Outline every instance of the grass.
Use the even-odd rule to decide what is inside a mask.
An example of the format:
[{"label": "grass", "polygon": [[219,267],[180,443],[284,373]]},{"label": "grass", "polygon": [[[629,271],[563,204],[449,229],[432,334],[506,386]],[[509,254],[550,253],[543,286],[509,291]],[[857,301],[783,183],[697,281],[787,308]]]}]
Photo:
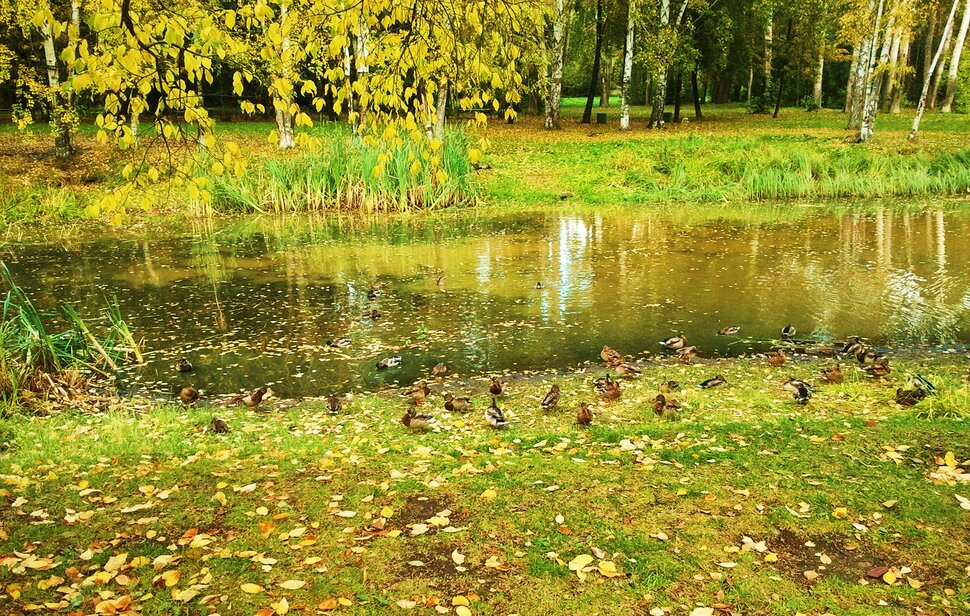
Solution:
[{"label": "grass", "polygon": [[[281,154],[265,137],[273,127],[269,122],[224,122],[217,126],[218,139],[237,142],[250,156],[249,170],[240,177],[209,175],[216,213],[247,213],[325,210],[385,212],[474,204],[500,207],[547,204],[565,199],[579,205],[628,204],[641,207],[740,205],[753,201],[784,203],[799,200],[918,198],[967,194],[970,189],[970,152],[963,137],[970,131],[970,114],[927,114],[918,141],[906,139],[913,111],[879,116],[875,140],[856,145],[840,111],[785,108],[778,119],[748,113],[741,105],[705,105],[703,118],[669,126],[661,132],[645,129],[646,107],[632,107],[632,131],[618,131],[618,106],[607,109],[608,124],[580,125],[581,100],[564,100],[564,131],[544,131],[541,118],[523,117],[514,126],[493,120],[485,133],[454,119],[458,137],[447,141],[442,156],[446,179],[431,178],[427,165],[412,176],[413,147],[405,145],[391,152],[380,173],[374,173],[378,152],[349,140],[343,125],[320,123],[306,131],[321,148]],[[60,225],[84,219],[84,208],[105,191],[115,188],[125,161],[144,152],[120,152],[96,143],[86,125],[79,133],[80,157],[73,168],[56,168],[46,145],[44,126],[36,126],[25,136],[9,129],[0,130],[0,151],[10,162],[0,176],[0,218],[5,224],[44,223]],[[198,211],[180,188],[165,192],[150,212],[132,212],[135,219],[193,217]],[[464,154],[478,136],[488,139],[484,168],[473,172]]]},{"label": "grass", "polygon": [[[406,406],[393,392],[357,395],[333,418],[317,400],[260,412],[234,408],[156,406],[150,410],[0,419],[3,514],[0,518],[1,597],[14,615],[38,606],[89,613],[114,608],[123,597],[144,614],[321,612],[357,614],[426,613],[468,603],[473,614],[685,613],[712,606],[714,613],[786,614],[831,612],[852,615],[960,612],[970,609],[970,524],[955,495],[969,495],[957,469],[967,473],[966,406],[950,394],[966,387],[966,365],[953,359],[924,357],[895,361],[891,380],[876,383],[851,369],[844,384],[820,387],[807,407],[796,406],[779,386],[790,375],[813,379],[820,363],[801,360],[773,370],[758,358],[648,367],[641,379],[626,383],[621,400],[596,407],[594,425],[582,429],[571,421],[579,400],[592,398],[588,374],[519,377],[501,403],[513,420],[510,429],[495,433],[482,425],[484,381],[451,377],[423,405],[438,417],[435,431],[411,434],[398,421]],[[944,415],[896,407],[894,389],[916,370],[937,384]],[[683,413],[674,420],[657,420],[648,407],[664,374],[685,384]],[[474,393],[475,414],[455,417],[440,409],[441,389]],[[560,410],[543,414],[537,402],[553,379],[564,387]],[[692,385],[718,371],[733,384],[725,389],[702,391]],[[233,431],[223,437],[205,429],[213,415],[227,420]],[[888,567],[898,580],[867,577],[874,567]],[[568,564],[587,554],[589,567],[577,573]]]}]

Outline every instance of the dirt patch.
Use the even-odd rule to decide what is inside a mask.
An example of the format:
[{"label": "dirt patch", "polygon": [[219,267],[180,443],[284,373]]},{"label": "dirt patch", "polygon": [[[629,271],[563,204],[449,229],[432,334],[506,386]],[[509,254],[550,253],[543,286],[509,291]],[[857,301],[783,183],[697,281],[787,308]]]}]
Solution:
[{"label": "dirt patch", "polygon": [[485,597],[497,591],[506,591],[513,573],[505,568],[486,567],[481,563],[465,563],[458,565],[452,557],[453,550],[462,550],[458,543],[447,542],[439,545],[424,545],[419,548],[414,548],[410,545],[403,551],[400,564],[396,567],[394,573],[397,581],[410,580],[420,580],[427,585],[429,592],[445,598],[472,593]]},{"label": "dirt patch", "polygon": [[869,571],[876,567],[890,567],[908,563],[897,563],[897,555],[874,548],[849,536],[829,535],[801,535],[787,529],[782,529],[777,536],[768,542],[769,548],[778,555],[778,561],[773,565],[779,570],[794,579],[806,585],[810,583],[803,573],[807,571],[815,571],[820,577],[833,576],[852,581],[864,578]]},{"label": "dirt patch", "polygon": [[[439,515],[443,512],[450,512],[446,516],[450,521],[451,526],[461,526],[463,521],[467,519],[469,512],[465,509],[458,510],[449,499],[438,496],[412,495],[389,521],[389,527],[405,528],[411,524],[427,523],[429,519]],[[435,530],[433,526],[427,534],[434,534]]]}]

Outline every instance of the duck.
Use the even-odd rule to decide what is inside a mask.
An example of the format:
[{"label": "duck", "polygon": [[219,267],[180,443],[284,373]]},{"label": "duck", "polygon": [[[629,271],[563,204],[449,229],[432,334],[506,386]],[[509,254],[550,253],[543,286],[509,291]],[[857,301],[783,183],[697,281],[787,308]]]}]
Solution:
[{"label": "duck", "polygon": [[870,377],[879,378],[887,376],[891,373],[891,370],[887,359],[881,358],[866,369],[866,371]]},{"label": "duck", "polygon": [[443,287],[444,285],[445,276],[443,275],[438,275],[436,279],[436,286],[439,287]]},{"label": "duck", "polygon": [[678,335],[659,342],[660,345],[670,350],[679,350],[687,346],[687,338],[683,335]]},{"label": "duck", "polygon": [[226,421],[219,418],[213,417],[210,423],[210,428],[213,432],[221,434],[229,433],[230,429]]},{"label": "duck", "polygon": [[862,350],[855,356],[859,363],[864,365],[873,363],[881,359],[885,356],[884,353],[872,350]]},{"label": "duck", "polygon": [[803,405],[807,404],[812,394],[813,388],[809,383],[795,378],[790,378],[783,386],[784,390],[791,392],[796,403]]},{"label": "duck", "polygon": [[778,349],[768,354],[768,362],[771,367],[779,367],[784,364],[787,360],[787,356],[782,349]]},{"label": "duck", "polygon": [[725,378],[721,375],[716,376],[708,379],[700,383],[699,387],[703,389],[709,389],[729,385]]},{"label": "duck", "polygon": [[687,365],[692,365],[694,357],[701,353],[701,349],[696,346],[690,346],[679,349],[677,352],[681,363]]},{"label": "duck", "polygon": [[844,373],[840,364],[837,364],[833,367],[823,368],[820,372],[823,380],[829,384],[835,384],[842,383],[844,379]]},{"label": "duck", "polygon": [[608,346],[604,346],[599,355],[606,365],[611,367],[623,362],[623,358],[621,354]]},{"label": "duck", "polygon": [[439,377],[447,373],[448,369],[447,364],[440,362],[434,366],[431,371],[433,377]]},{"label": "duck", "polygon": [[793,325],[789,323],[782,329],[781,333],[782,337],[787,338],[793,337],[797,331]]},{"label": "duck", "polygon": [[718,331],[718,335],[727,336],[734,335],[738,334],[740,330],[740,326],[728,326],[723,328]]},{"label": "duck", "polygon": [[332,415],[338,415],[342,411],[343,407],[343,400],[341,396],[335,394],[328,397],[327,400],[327,406],[328,412]]},{"label": "duck", "polygon": [[367,294],[367,298],[372,301],[378,299],[382,294],[382,290],[375,288],[371,288]]},{"label": "duck", "polygon": [[680,409],[680,404],[676,399],[668,398],[662,393],[656,396],[652,405],[654,413],[659,417],[668,418],[672,416],[676,411]]},{"label": "duck", "polygon": [[553,384],[547,394],[543,398],[541,402],[541,407],[546,411],[554,410],[558,404],[561,396],[560,392],[560,388],[558,384]]},{"label": "duck", "polygon": [[181,389],[179,393],[179,398],[183,405],[188,406],[196,402],[199,397],[199,392],[193,386],[186,386]]},{"label": "duck", "polygon": [[425,380],[421,380],[405,392],[405,395],[409,397],[416,404],[421,404],[424,398],[428,396],[431,392],[430,388]]},{"label": "duck", "polygon": [[588,426],[591,424],[593,417],[592,411],[591,411],[587,402],[580,402],[580,408],[577,413],[576,418],[576,423],[583,426]]},{"label": "duck", "polygon": [[177,368],[178,372],[183,373],[189,373],[194,371],[194,367],[192,363],[188,359],[184,358],[180,358],[177,363]]},{"label": "duck", "polygon": [[382,359],[376,364],[377,369],[381,370],[400,366],[402,360],[402,356],[394,356]]},{"label": "duck", "polygon": [[484,415],[486,421],[491,427],[499,429],[506,427],[508,423],[505,414],[497,405],[495,397],[492,397],[491,405],[487,408]]},{"label": "duck", "polygon": [[489,391],[491,395],[496,396],[502,396],[505,390],[505,385],[499,377],[491,377],[491,381],[489,387]]},{"label": "duck", "polygon": [[371,320],[377,320],[382,319],[383,315],[381,311],[377,309],[372,309],[368,315]]},{"label": "duck", "polygon": [[237,397],[235,401],[244,405],[250,408],[256,408],[258,407],[269,390],[265,385],[245,395]]},{"label": "duck", "polygon": [[618,376],[626,378],[632,378],[640,375],[642,372],[639,368],[631,364],[623,362],[612,366],[614,371]]},{"label": "duck", "polygon": [[415,413],[413,409],[409,409],[401,418],[402,424],[411,431],[426,431],[435,419],[431,415]]},{"label": "duck", "polygon": [[857,356],[861,353],[864,353],[866,349],[866,345],[861,340],[859,336],[854,336],[842,347],[841,353],[845,355]]},{"label": "duck", "polygon": [[326,346],[332,348],[346,348],[352,344],[352,339],[348,337],[342,337],[335,340],[326,340]]},{"label": "duck", "polygon": [[463,413],[468,411],[471,405],[469,397],[455,397],[450,393],[446,393],[444,396],[444,406],[447,411]]},{"label": "duck", "polygon": [[543,289],[543,285],[541,281],[537,281],[534,288],[537,290],[539,290]]},{"label": "duck", "polygon": [[905,388],[898,388],[895,397],[897,404],[907,407],[913,406],[935,392],[937,388],[929,381],[918,373],[910,379]]},{"label": "duck", "polygon": [[676,381],[670,380],[664,375],[662,382],[660,383],[659,390],[662,393],[666,394],[674,392],[680,390],[680,383]]},{"label": "duck", "polygon": [[606,376],[596,380],[594,384],[599,393],[607,400],[615,400],[621,397],[622,393],[619,383],[613,379],[609,372]]}]

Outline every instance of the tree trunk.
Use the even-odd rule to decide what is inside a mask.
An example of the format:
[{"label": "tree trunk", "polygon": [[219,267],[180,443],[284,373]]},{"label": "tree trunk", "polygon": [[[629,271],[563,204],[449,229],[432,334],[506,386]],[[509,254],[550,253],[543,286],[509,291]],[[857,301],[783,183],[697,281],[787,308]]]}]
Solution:
[{"label": "tree trunk", "polygon": [[596,11],[596,22],[595,45],[594,57],[591,80],[587,95],[587,99],[581,123],[590,124],[592,120],[592,110],[596,91],[599,84],[602,46],[605,27],[604,28],[602,0],[597,0]]},{"label": "tree trunk", "polygon": [[781,59],[781,62],[778,73],[778,90],[774,107],[773,118],[777,119],[779,114],[780,108],[782,102],[785,73],[791,51],[791,46],[793,19],[789,18],[787,23],[786,30],[784,54]]},{"label": "tree trunk", "polygon": [[900,113],[902,94],[906,85],[908,73],[905,69],[907,68],[909,60],[909,54],[911,46],[910,37],[910,33],[908,29],[904,29],[900,50],[900,56],[897,65],[897,75],[892,93],[890,105],[890,112],[896,114]]},{"label": "tree trunk", "polygon": [[635,12],[636,0],[629,0],[624,51],[624,57],[623,72],[621,88],[621,102],[620,125],[620,130],[628,130],[630,125],[629,94],[629,88],[631,79],[633,62],[634,42]]},{"label": "tree trunk", "polygon": [[823,97],[823,75],[825,58],[824,53],[820,53],[818,67],[813,88],[813,99],[816,105],[821,109]]},{"label": "tree trunk", "polygon": [[[878,62],[872,67],[865,99],[865,106],[863,110],[863,120],[860,129],[859,141],[866,141],[874,135],[874,125],[880,97],[880,90],[884,77],[884,73],[876,73],[877,67],[886,64],[889,55],[891,34],[895,25],[895,15],[889,19]],[[882,2],[881,0],[876,22],[876,32],[878,37],[879,24],[882,16]],[[873,54],[875,49],[876,39],[873,43]]]},{"label": "tree trunk", "polygon": [[444,139],[446,120],[447,104],[449,93],[449,83],[446,78],[440,82],[436,100],[435,117],[434,136],[440,140]]},{"label": "tree trunk", "polygon": [[606,108],[610,108],[610,97],[612,89],[613,63],[613,55],[608,53],[603,56],[602,61],[603,65],[601,69],[601,89],[600,94],[599,107]]},{"label": "tree trunk", "polygon": [[763,71],[763,79],[760,91],[759,112],[765,112],[767,109],[767,98],[769,91],[772,73],[773,51],[773,12],[769,11],[765,28],[765,40]]},{"label": "tree trunk", "polygon": [[928,69],[925,73],[924,81],[921,94],[914,119],[912,129],[909,135],[909,139],[915,139],[918,132],[919,125],[923,114],[925,110],[930,84],[930,79],[942,55],[946,41],[952,28],[957,7],[961,0],[954,0],[951,10],[944,29],[944,33],[939,46]]},{"label": "tree trunk", "polygon": [[970,0],[967,0],[964,7],[963,17],[959,32],[956,38],[951,58],[944,103],[941,110],[945,113],[950,113],[952,109],[957,87],[957,81],[962,52],[970,24]]},{"label": "tree trunk", "polygon": [[[278,136],[278,146],[282,149],[295,148],[295,143],[293,127],[292,96],[274,89],[273,100]],[[282,38],[280,51],[281,55],[280,59],[282,67],[280,76],[282,81],[288,81],[289,75],[288,64],[290,60],[290,49],[291,43],[288,33]],[[288,32],[286,25],[288,14],[286,3],[281,3],[280,8],[280,23],[281,31]]]},{"label": "tree trunk", "polygon": [[[861,53],[861,47],[863,43],[861,39],[857,44],[853,46],[853,54],[848,78],[845,104],[844,111],[849,114],[853,108],[855,89],[855,85]],[[848,128],[851,128],[852,121],[850,116]]]},{"label": "tree trunk", "polygon": [[[663,65],[654,68],[653,77],[655,88],[653,95],[651,116],[648,125],[651,128],[663,128],[664,124],[663,115],[666,99],[669,64],[667,60],[663,60]],[[666,30],[670,23],[670,10],[671,12],[670,0],[660,0],[660,5],[659,22],[661,30]]]},{"label": "tree trunk", "polygon": [[749,67],[749,73],[747,85],[747,104],[750,106],[752,98],[752,90],[753,84],[754,70],[753,65]]},{"label": "tree trunk", "polygon": [[932,62],[933,53],[936,31],[937,10],[935,6],[931,4],[924,46],[923,68],[921,78],[925,81],[932,72],[929,68]]},{"label": "tree trunk", "polygon": [[560,106],[563,69],[565,57],[565,46],[568,15],[564,0],[556,0],[556,11],[554,16],[552,46],[551,71],[545,125],[546,130],[557,130],[561,129],[560,114]]},{"label": "tree trunk", "polygon": [[880,110],[884,113],[889,111],[893,94],[897,86],[898,80],[899,53],[900,51],[902,34],[901,32],[902,28],[896,28],[893,32],[891,38],[889,57],[889,65],[884,80],[880,99]]},{"label": "tree trunk", "polygon": [[53,35],[49,24],[46,20],[40,28],[43,41],[43,46],[48,85],[50,89],[50,110],[54,133],[55,157],[59,162],[64,162],[70,159],[74,153],[72,138],[73,127],[68,100],[62,90]]},{"label": "tree trunk", "polygon": [[940,61],[936,64],[935,69],[932,74],[932,80],[930,94],[928,101],[928,106],[931,110],[936,108],[939,89],[944,69],[951,51],[950,46],[952,39],[952,28],[948,33],[945,29],[941,41],[943,52]]},{"label": "tree trunk", "polygon": [[699,97],[698,80],[698,72],[695,64],[695,68],[691,73],[691,88],[695,114],[695,118],[698,119],[702,118],[701,102]]},{"label": "tree trunk", "polygon": [[682,84],[682,75],[679,71],[675,77],[674,86],[674,109],[673,122],[676,124],[681,122]]}]

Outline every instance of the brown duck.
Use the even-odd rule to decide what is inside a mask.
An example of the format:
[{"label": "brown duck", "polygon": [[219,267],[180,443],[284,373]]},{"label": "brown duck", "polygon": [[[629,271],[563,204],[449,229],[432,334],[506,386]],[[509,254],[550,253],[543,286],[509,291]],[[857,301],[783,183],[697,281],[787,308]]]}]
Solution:
[{"label": "brown duck", "polygon": [[213,432],[222,434],[229,433],[230,429],[227,423],[223,419],[213,417],[211,421],[210,428]]},{"label": "brown duck", "polygon": [[587,426],[591,424],[593,417],[592,411],[590,409],[588,403],[582,401],[576,416],[576,423],[583,426]]},{"label": "brown duck", "polygon": [[670,380],[665,376],[659,387],[659,391],[664,394],[671,393],[679,390],[680,386],[679,382]]},{"label": "brown duck", "polygon": [[779,367],[786,363],[787,357],[783,350],[779,349],[768,354],[768,362],[771,367]]},{"label": "brown duck", "polygon": [[882,378],[888,376],[891,372],[888,361],[887,359],[884,358],[877,360],[870,366],[865,369],[868,375],[875,378]]},{"label": "brown duck", "polygon": [[600,354],[601,358],[607,366],[612,367],[623,362],[623,358],[621,354],[608,346],[604,346]]},{"label": "brown duck", "polygon": [[679,359],[682,364],[691,365],[695,357],[701,353],[701,349],[696,346],[689,346],[679,350],[678,353]]},{"label": "brown duck", "polygon": [[668,398],[663,394],[658,394],[655,399],[652,406],[654,412],[658,417],[667,418],[671,417],[674,413],[680,409],[680,404],[676,399]]},{"label": "brown duck", "polygon": [[470,399],[466,397],[455,397],[450,393],[446,393],[444,396],[444,406],[447,411],[463,413],[467,412],[471,406]]},{"label": "brown duck", "polygon": [[179,393],[179,399],[183,405],[188,406],[196,402],[199,397],[199,393],[193,386],[186,386],[181,389]]},{"label": "brown duck", "polygon": [[505,385],[500,378],[496,377],[491,377],[491,382],[489,388],[489,393],[494,396],[502,396],[505,390]]},{"label": "brown duck", "polygon": [[268,387],[263,386],[246,395],[235,398],[235,403],[244,405],[249,408],[257,408],[262,401],[268,390]]},{"label": "brown duck", "polygon": [[403,425],[413,432],[416,431],[426,431],[433,421],[433,417],[429,415],[419,414],[414,413],[413,409],[411,409],[403,415],[401,420]]},{"label": "brown duck", "polygon": [[421,404],[424,399],[429,395],[431,391],[426,381],[422,380],[416,384],[405,392],[405,395],[409,397],[415,404]]},{"label": "brown duck", "polygon": [[844,374],[840,364],[837,364],[833,367],[829,367],[825,368],[820,371],[823,381],[829,384],[838,384],[843,382],[844,378]]},{"label": "brown duck", "polygon": [[546,411],[550,411],[555,409],[559,402],[561,396],[559,384],[553,384],[550,389],[541,401],[541,407]]},{"label": "brown duck", "polygon": [[597,390],[604,399],[612,401],[620,398],[622,394],[619,383],[612,378],[610,374],[607,374],[606,376],[596,380],[594,384]]}]

